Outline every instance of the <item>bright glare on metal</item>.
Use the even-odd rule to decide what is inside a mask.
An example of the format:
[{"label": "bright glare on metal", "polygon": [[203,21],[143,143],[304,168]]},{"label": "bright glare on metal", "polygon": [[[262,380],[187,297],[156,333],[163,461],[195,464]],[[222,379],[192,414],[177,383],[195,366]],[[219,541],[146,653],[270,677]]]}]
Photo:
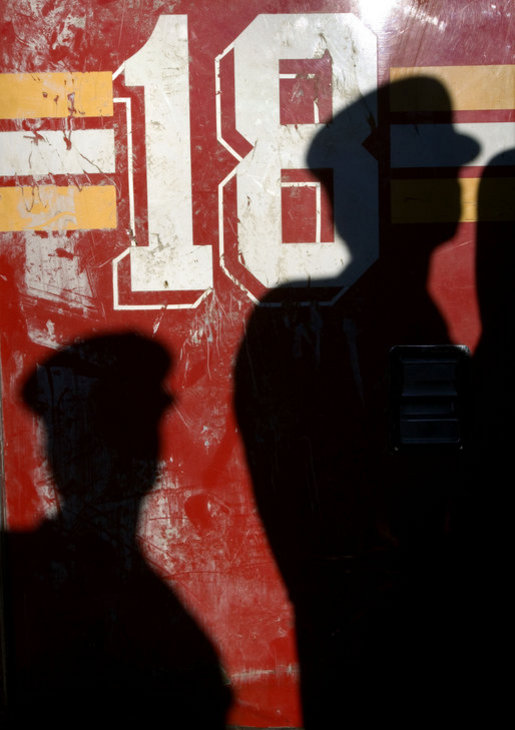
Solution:
[{"label": "bright glare on metal", "polygon": [[399,2],[399,0],[361,0],[360,4],[361,10],[361,16],[364,21],[372,27],[375,28],[382,26],[389,15],[394,8]]}]

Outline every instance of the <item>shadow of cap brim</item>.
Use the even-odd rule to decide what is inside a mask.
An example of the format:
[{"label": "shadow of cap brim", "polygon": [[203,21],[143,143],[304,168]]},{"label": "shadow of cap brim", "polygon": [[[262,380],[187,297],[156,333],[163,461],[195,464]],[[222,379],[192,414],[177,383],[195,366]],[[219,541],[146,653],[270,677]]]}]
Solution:
[{"label": "shadow of cap brim", "polygon": [[392,167],[409,168],[451,168],[474,163],[482,148],[473,137],[456,130],[450,122],[442,123],[423,123],[393,124],[390,129],[391,151],[391,159]]},{"label": "shadow of cap brim", "polygon": [[[427,133],[427,143],[435,145],[434,150],[436,158],[444,157],[443,153],[449,153],[444,164],[459,165],[469,163],[477,157],[481,148],[476,140],[456,129],[454,122],[454,108],[452,96],[447,88],[438,78],[424,75],[414,75],[398,79],[380,88],[379,95],[383,97],[386,105],[392,114],[401,114],[402,124],[414,124]],[[437,114],[437,120],[432,116]]]}]

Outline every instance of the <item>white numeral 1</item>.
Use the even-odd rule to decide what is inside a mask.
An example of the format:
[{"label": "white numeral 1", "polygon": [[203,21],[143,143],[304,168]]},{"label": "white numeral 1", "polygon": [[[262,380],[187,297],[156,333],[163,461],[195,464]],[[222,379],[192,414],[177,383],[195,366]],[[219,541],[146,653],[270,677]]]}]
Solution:
[{"label": "white numeral 1", "polygon": [[132,291],[169,291],[206,290],[212,286],[212,248],[208,246],[195,246],[193,242],[189,95],[189,67],[187,15],[162,15],[145,45],[133,56],[125,62],[125,83],[129,86],[143,86],[145,101],[145,128],[147,173],[149,246],[138,246],[130,248]]}]

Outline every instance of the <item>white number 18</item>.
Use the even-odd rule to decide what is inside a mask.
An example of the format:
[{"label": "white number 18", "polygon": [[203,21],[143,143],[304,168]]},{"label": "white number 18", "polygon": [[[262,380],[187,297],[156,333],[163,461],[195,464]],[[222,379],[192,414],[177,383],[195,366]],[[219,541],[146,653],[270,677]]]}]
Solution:
[{"label": "white number 18", "polygon": [[[215,60],[218,141],[235,156],[235,169],[219,184],[219,251],[221,267],[256,301],[262,288],[330,282],[341,289],[353,283],[344,277],[352,256],[340,233],[326,223],[320,184],[307,169],[306,156],[313,139],[324,124],[343,109],[376,87],[376,37],[351,13],[259,15]],[[143,86],[145,102],[145,137],[147,166],[148,246],[131,246],[126,255],[130,255],[132,292],[199,291],[186,306],[194,307],[213,286],[213,247],[195,245],[193,238],[192,207],[188,36],[187,15],[162,15],[145,45],[123,65],[126,86]],[[236,184],[237,215],[236,240],[238,266],[231,266],[223,225],[228,214],[223,195],[229,183]],[[377,255],[377,219],[362,222],[367,229],[368,250],[363,254],[363,263],[352,261],[353,280],[359,277]],[[245,139],[250,152],[242,156],[234,147],[222,121],[223,104],[233,103],[234,131]],[[229,98],[220,69],[229,62],[233,64],[234,98]],[[376,165],[374,161],[362,147],[363,165]],[[335,198],[342,194],[336,173],[333,181]],[[121,308],[154,308],[150,305],[117,305]],[[367,134],[366,128],[355,130],[363,142]],[[251,276],[241,277],[241,267]]]}]

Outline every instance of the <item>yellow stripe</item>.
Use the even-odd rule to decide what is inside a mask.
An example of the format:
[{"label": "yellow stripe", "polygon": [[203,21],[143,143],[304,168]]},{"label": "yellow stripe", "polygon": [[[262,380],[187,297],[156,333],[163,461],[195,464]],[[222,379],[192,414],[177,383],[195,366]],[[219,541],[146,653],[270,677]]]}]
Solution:
[{"label": "yellow stripe", "polygon": [[0,188],[0,231],[57,231],[100,229],[112,229],[117,227],[116,204],[116,191],[114,186],[86,186],[80,189],[74,186],[41,185],[43,186],[4,187]]},{"label": "yellow stripe", "polygon": [[[461,213],[458,218],[459,211],[456,194],[456,180],[445,179],[431,180],[392,180],[391,185],[391,214],[393,223],[427,223],[450,222],[472,222],[478,220],[478,197],[480,178],[464,178],[459,180]],[[481,184],[481,201],[480,220],[485,221],[515,221],[515,178],[486,178]]]},{"label": "yellow stripe", "polygon": [[47,117],[58,118],[66,117],[71,114],[81,117],[113,116],[112,72],[66,73],[10,73],[0,74],[0,118],[6,119],[35,118]]},{"label": "yellow stripe", "polygon": [[[427,76],[438,79],[446,88],[451,97],[452,110],[484,110],[513,109],[515,105],[515,65],[490,65],[474,66],[465,66],[396,67],[390,69],[390,81],[394,82],[408,77]],[[390,90],[391,110],[399,112],[420,111],[449,111],[441,106],[445,103],[440,96],[426,97],[422,108],[415,88],[411,94],[399,89],[392,85]]]}]

